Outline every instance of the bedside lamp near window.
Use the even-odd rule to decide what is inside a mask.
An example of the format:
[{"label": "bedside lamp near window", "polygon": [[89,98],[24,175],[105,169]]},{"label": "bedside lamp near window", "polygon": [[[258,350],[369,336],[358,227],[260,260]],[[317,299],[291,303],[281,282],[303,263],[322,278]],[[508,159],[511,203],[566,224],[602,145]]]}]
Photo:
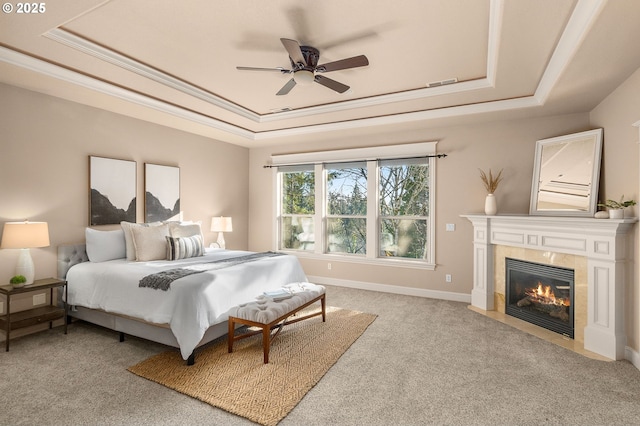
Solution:
[{"label": "bedside lamp near window", "polygon": [[225,249],[224,232],[232,232],[232,217],[225,217],[219,216],[221,217],[212,217],[211,230],[213,232],[218,232],[217,244],[218,244],[220,248]]},{"label": "bedside lamp near window", "polygon": [[34,265],[30,253],[30,248],[46,247],[50,245],[47,222],[33,222],[25,221],[23,222],[6,222],[3,229],[2,240],[0,243],[0,248],[5,249],[20,249],[16,271],[16,275],[23,275],[26,279],[26,285],[34,283],[35,274]]}]

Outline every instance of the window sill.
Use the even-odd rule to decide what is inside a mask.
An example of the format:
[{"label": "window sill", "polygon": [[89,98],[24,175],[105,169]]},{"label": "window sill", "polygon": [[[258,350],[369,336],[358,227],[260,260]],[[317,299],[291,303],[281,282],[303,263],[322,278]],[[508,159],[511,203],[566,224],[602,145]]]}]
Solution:
[{"label": "window sill", "polygon": [[321,254],[295,250],[278,250],[280,252],[296,256],[302,259],[306,259],[324,261],[330,261],[371,265],[402,268],[408,268],[424,270],[436,270],[436,264],[428,263],[424,261],[395,258],[368,258],[355,255],[343,254]]}]

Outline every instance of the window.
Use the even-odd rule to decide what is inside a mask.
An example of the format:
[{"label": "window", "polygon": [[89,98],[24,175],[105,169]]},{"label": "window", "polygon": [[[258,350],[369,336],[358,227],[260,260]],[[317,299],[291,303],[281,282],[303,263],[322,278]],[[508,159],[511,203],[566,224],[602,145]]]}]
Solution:
[{"label": "window", "polygon": [[314,250],[315,244],[314,222],[315,204],[315,174],[312,166],[280,168],[281,191],[280,206],[281,211],[280,218],[280,249]]},{"label": "window", "polygon": [[366,224],[367,220],[367,165],[365,161],[360,163],[329,165],[325,167],[326,181],[326,224],[327,253],[335,253],[365,254],[367,238]]},{"label": "window", "polygon": [[[278,166],[277,178],[280,202],[277,207],[278,223],[278,249],[305,252],[310,256],[345,255],[355,262],[394,263],[401,262],[420,268],[433,268],[434,254],[433,210],[434,166],[435,142],[420,144],[284,155],[273,163],[308,162],[305,166]],[[406,158],[396,158],[406,153]],[[374,158],[366,160],[356,160],[359,158]],[[334,161],[321,162],[326,158]]]},{"label": "window", "polygon": [[401,160],[381,161],[378,168],[379,178],[379,215],[380,219],[379,240],[379,256],[419,259],[427,259],[428,252],[429,180],[429,169],[425,159],[418,161]]}]

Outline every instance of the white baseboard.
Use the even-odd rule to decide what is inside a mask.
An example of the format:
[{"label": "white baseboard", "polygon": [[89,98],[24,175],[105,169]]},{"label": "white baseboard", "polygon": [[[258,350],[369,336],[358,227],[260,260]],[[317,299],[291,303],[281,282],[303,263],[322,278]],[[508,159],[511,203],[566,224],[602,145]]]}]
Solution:
[{"label": "white baseboard", "polygon": [[636,368],[640,370],[640,353],[631,348],[627,346],[625,349],[625,359],[626,359],[632,363]]},{"label": "white baseboard", "polygon": [[[455,301],[471,304],[471,294],[466,294],[431,290],[372,283],[315,276],[308,276],[309,281],[313,283],[366,290],[413,296]],[[640,370],[640,353],[629,347],[625,347],[625,358],[633,364],[636,368]]]},{"label": "white baseboard", "polygon": [[471,303],[471,294],[466,294],[440,291],[390,285],[339,279],[316,276],[307,276],[308,280],[313,283],[366,290],[376,291],[397,294],[422,297],[461,302],[467,303]]}]

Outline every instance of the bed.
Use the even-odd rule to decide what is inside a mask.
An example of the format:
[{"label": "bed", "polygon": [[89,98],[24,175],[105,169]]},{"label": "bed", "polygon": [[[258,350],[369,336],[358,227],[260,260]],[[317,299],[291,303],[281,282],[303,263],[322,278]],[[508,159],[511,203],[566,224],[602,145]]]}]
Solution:
[{"label": "bed", "polygon": [[[163,230],[143,231],[149,234],[163,235],[163,239],[136,239],[132,232],[133,241],[126,241],[126,228],[115,231],[98,231],[87,228],[85,244],[66,244],[58,247],[58,276],[68,282],[67,295],[70,316],[120,332],[121,341],[125,333],[178,348],[189,365],[195,362],[195,349],[227,333],[228,310],[239,305],[253,301],[264,292],[277,289],[286,284],[308,281],[296,256],[270,252],[258,253],[202,247],[202,238],[171,236],[190,233],[174,225]],[[183,257],[171,258],[170,240],[178,241],[184,245],[184,241],[200,239],[198,248],[176,249]],[[160,255],[159,247],[154,255],[135,255],[128,248],[162,244],[165,255]],[[128,242],[139,243],[127,247]]]}]

